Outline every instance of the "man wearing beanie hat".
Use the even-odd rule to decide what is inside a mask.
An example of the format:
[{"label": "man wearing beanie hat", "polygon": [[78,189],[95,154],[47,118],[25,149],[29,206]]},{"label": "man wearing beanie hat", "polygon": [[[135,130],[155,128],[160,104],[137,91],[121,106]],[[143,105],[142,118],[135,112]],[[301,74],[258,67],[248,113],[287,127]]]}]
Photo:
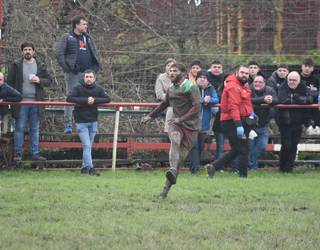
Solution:
[{"label": "man wearing beanie hat", "polygon": [[211,121],[213,117],[211,110],[212,107],[219,102],[219,99],[215,89],[208,81],[207,75],[207,71],[202,70],[197,73],[196,79],[196,83],[199,88],[200,92],[201,114],[201,124],[198,136],[198,140],[192,149],[189,156],[190,161],[191,165],[190,170],[192,174],[198,172],[200,168],[201,161],[200,157],[203,150],[203,147],[206,139],[208,138],[209,132],[211,129]]}]

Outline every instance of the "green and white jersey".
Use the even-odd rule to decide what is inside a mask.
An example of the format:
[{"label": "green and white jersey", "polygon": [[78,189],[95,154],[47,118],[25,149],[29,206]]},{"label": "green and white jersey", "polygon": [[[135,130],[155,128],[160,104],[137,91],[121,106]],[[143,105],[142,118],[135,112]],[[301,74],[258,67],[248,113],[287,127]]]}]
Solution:
[{"label": "green and white jersey", "polygon": [[[166,97],[166,100],[173,109],[173,115],[172,119],[181,117],[187,113],[192,107],[192,106],[196,105],[200,103],[200,94],[198,86],[191,81],[186,78],[181,85],[173,84],[169,87]],[[182,126],[190,130],[199,130],[200,126],[200,112],[198,112],[190,117],[190,118],[182,123]]]}]

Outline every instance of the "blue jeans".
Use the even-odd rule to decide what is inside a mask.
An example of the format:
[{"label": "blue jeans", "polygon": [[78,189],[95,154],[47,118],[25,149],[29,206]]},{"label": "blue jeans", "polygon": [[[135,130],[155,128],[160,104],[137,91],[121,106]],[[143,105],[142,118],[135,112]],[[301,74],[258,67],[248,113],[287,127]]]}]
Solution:
[{"label": "blue jeans", "polygon": [[30,150],[31,154],[35,154],[39,153],[39,120],[38,107],[36,106],[22,106],[21,105],[18,119],[16,120],[15,127],[14,139],[15,149],[15,153],[21,155],[23,151],[24,135],[25,126],[28,119],[29,130],[29,132]]},{"label": "blue jeans", "polygon": [[206,133],[203,133],[199,132],[198,137],[198,142],[194,145],[189,154],[189,158],[191,166],[191,172],[194,173],[198,171],[199,171],[201,163],[201,154],[203,150],[205,141],[208,136]]},{"label": "blue jeans", "polygon": [[255,130],[258,135],[257,137],[252,140],[249,139],[249,168],[253,169],[257,169],[258,165],[258,161],[257,161],[262,152],[264,151],[268,143],[269,136],[269,132],[267,127],[262,127]]},{"label": "blue jeans", "polygon": [[[80,81],[82,77],[82,73],[75,74],[71,72],[69,73],[65,73],[64,75],[66,90],[66,96],[72,88],[77,85],[80,84]],[[65,106],[64,109],[64,117],[65,125],[68,126],[72,127],[72,118],[73,106]]]},{"label": "blue jeans", "polygon": [[95,135],[97,132],[97,122],[90,122],[86,123],[76,123],[77,132],[79,136],[82,143],[83,151],[82,168],[93,168],[92,157],[91,153],[92,151],[92,144],[94,140]]}]

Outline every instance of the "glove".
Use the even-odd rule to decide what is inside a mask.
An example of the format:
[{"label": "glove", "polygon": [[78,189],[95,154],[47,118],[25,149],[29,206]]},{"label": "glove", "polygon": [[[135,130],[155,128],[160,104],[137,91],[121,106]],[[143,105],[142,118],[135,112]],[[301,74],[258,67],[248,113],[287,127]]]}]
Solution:
[{"label": "glove", "polygon": [[243,126],[240,126],[236,127],[237,136],[238,138],[242,138],[244,135],[244,130]]},{"label": "glove", "polygon": [[247,125],[252,126],[256,126],[258,123],[258,117],[253,111],[246,119],[246,121]]},{"label": "glove", "polygon": [[148,115],[147,115],[143,117],[142,118],[140,122],[143,126],[144,125],[148,123],[152,118]]}]

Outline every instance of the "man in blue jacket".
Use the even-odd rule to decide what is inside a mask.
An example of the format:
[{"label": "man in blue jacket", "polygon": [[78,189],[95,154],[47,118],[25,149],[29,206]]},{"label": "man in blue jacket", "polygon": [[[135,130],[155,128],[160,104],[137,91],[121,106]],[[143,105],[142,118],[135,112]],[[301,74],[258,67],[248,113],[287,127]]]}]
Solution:
[{"label": "man in blue jacket", "polygon": [[196,144],[195,144],[190,152],[189,157],[191,165],[190,171],[193,174],[199,171],[201,162],[201,153],[202,153],[205,141],[208,137],[208,134],[211,129],[211,125],[212,125],[211,121],[213,116],[211,109],[215,104],[219,103],[219,99],[215,89],[208,81],[207,74],[206,70],[202,70],[197,73],[196,82],[199,88],[200,92],[201,114],[200,118],[201,120],[201,125],[198,136],[198,140]]},{"label": "man in blue jacket", "polygon": [[[4,76],[2,72],[0,72],[0,103],[4,101],[13,102],[18,102],[22,100],[22,97],[20,93],[16,90],[10,86],[6,83],[5,84]],[[8,106],[6,105],[0,105],[0,119],[6,114],[8,110]]]},{"label": "man in blue jacket", "polygon": [[74,116],[76,124],[77,131],[83,146],[83,159],[82,164],[81,173],[88,173],[91,175],[99,175],[99,172],[93,167],[91,151],[92,151],[92,144],[94,140],[95,135],[97,131],[97,124],[98,112],[97,105],[110,102],[110,98],[105,94],[105,89],[96,83],[95,71],[91,70],[85,70],[83,80],[76,86],[72,88],[67,97],[67,101],[76,103],[81,105],[75,107],[74,112]]},{"label": "man in blue jacket", "polygon": [[[64,72],[65,81],[66,85],[66,93],[68,93],[73,87],[79,83],[82,78],[82,74],[85,70],[89,69],[93,70],[97,72],[99,68],[99,62],[96,47],[94,42],[90,35],[87,32],[88,24],[86,19],[82,16],[77,16],[72,19],[72,29],[70,32],[63,34],[57,47],[57,53],[56,57],[59,64],[62,68]],[[72,133],[72,111],[73,107],[65,107],[64,115],[65,125],[64,133]]]}]

